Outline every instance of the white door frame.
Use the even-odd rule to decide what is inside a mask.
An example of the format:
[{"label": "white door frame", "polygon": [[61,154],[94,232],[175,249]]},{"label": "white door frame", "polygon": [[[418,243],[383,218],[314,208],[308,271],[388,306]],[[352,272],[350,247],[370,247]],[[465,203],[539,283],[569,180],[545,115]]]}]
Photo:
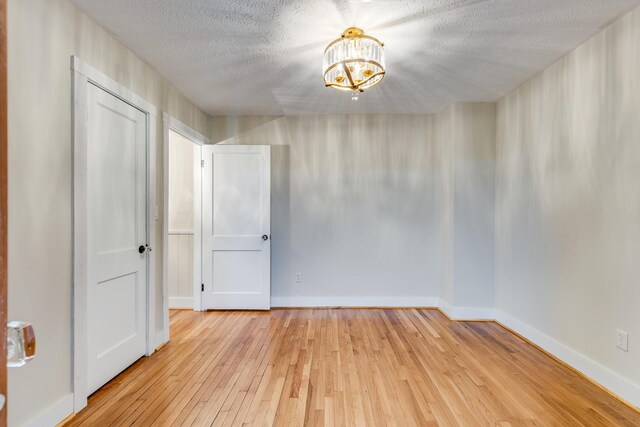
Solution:
[{"label": "white door frame", "polygon": [[194,293],[193,302],[193,309],[201,312],[201,293],[200,289],[201,277],[201,209],[202,191],[201,193],[202,170],[200,163],[202,158],[201,145],[210,144],[210,140],[206,137],[170,115],[164,111],[163,116],[163,140],[164,174],[163,235],[163,327],[164,335],[163,339],[165,343],[169,341],[169,295],[168,252],[169,228],[168,230],[169,208],[169,135],[170,130],[178,133],[198,146],[198,150],[195,150],[194,159],[195,166],[194,171],[194,227],[193,252],[194,260],[193,289]]},{"label": "white door frame", "polygon": [[[88,108],[87,101],[88,84],[93,84],[145,113],[147,126],[147,226],[147,239],[151,248],[155,250],[156,191],[156,124],[157,108],[153,105],[87,64],[75,56],[71,56],[72,82],[72,104],[73,206],[73,282],[72,286],[73,304],[73,365],[72,369],[73,375],[74,412],[78,412],[87,405],[88,348],[87,335],[87,291],[88,277],[87,234],[88,214],[87,191],[87,146],[88,142],[87,129]],[[151,251],[148,255],[147,269],[146,338],[146,356],[151,355],[155,349],[155,251]]]}]

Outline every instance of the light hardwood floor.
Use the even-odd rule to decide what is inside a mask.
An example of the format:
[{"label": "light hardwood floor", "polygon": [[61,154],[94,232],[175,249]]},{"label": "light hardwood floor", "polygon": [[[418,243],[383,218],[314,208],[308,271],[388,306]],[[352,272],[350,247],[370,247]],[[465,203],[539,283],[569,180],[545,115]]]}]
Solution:
[{"label": "light hardwood floor", "polygon": [[89,406],[69,421],[68,426],[153,425],[278,426],[436,426],[611,425],[640,426],[640,414],[495,323],[451,322],[437,310],[395,309],[301,309],[264,312],[208,312],[175,311],[171,313],[171,342],[151,357],[142,359],[89,398]]}]

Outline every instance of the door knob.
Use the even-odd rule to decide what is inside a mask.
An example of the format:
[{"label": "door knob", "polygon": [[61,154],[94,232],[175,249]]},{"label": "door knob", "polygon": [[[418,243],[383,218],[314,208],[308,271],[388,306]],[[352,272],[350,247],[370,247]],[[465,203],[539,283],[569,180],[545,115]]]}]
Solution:
[{"label": "door knob", "polygon": [[36,351],[36,341],[33,327],[29,323],[17,321],[12,321],[7,324],[7,367],[21,367],[33,359]]},{"label": "door knob", "polygon": [[139,254],[143,254],[146,252],[151,252],[152,250],[152,248],[147,244],[143,245],[140,245],[138,249]]},{"label": "door knob", "polygon": [[269,236],[265,234],[265,235],[262,236],[262,240],[265,241],[267,241],[269,238]]}]

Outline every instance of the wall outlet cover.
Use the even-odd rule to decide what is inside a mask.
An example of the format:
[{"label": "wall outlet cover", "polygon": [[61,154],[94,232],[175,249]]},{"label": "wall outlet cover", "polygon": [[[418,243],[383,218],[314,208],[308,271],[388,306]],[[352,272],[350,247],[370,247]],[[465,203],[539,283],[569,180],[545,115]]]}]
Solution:
[{"label": "wall outlet cover", "polygon": [[624,331],[618,330],[616,330],[616,347],[624,351],[628,351],[628,333]]}]

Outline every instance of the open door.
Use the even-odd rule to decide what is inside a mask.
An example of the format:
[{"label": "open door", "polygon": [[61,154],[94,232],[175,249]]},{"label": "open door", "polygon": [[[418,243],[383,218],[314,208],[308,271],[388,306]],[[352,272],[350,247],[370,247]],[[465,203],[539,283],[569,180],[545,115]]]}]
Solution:
[{"label": "open door", "polygon": [[202,309],[254,309],[267,310],[270,306],[270,146],[233,145],[211,145],[203,147],[203,157],[202,268]]}]

